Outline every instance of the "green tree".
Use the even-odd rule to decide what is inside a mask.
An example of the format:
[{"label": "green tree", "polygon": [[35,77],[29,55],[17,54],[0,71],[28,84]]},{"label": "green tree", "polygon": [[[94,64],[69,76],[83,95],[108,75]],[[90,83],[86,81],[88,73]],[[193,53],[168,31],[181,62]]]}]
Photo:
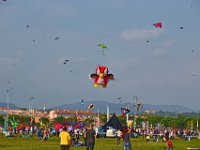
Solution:
[{"label": "green tree", "polygon": [[101,114],[100,117],[101,122],[106,123],[107,121],[107,115],[105,114]]},{"label": "green tree", "polygon": [[42,120],[42,123],[46,125],[50,123],[48,122],[50,122],[48,118],[44,117],[42,117],[38,120],[41,122]]},{"label": "green tree", "polygon": [[0,125],[3,126],[4,124],[4,122],[5,120],[3,115],[0,115]]},{"label": "green tree", "polygon": [[77,122],[77,117],[76,116],[73,116],[69,117],[66,119],[68,123],[74,122],[73,123]]},{"label": "green tree", "polygon": [[123,125],[127,125],[126,118],[127,117],[124,117],[121,115],[117,117],[119,120]]},{"label": "green tree", "polygon": [[60,116],[56,118],[54,118],[53,123],[57,122],[63,124],[67,121],[66,120],[64,117]]},{"label": "green tree", "polygon": [[87,124],[95,122],[94,121],[94,119],[92,118],[87,118],[83,121]]}]

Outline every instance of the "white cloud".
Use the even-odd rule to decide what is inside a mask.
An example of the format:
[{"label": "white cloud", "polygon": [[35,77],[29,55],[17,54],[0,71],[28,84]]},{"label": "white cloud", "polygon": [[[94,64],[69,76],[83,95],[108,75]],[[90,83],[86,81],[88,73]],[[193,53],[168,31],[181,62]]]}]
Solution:
[{"label": "white cloud", "polygon": [[127,30],[123,31],[123,32],[120,37],[122,37],[120,38],[126,41],[133,41],[146,40],[151,38],[155,38],[159,36],[164,33],[164,30],[158,29],[148,30],[150,29],[134,29],[130,30]]}]

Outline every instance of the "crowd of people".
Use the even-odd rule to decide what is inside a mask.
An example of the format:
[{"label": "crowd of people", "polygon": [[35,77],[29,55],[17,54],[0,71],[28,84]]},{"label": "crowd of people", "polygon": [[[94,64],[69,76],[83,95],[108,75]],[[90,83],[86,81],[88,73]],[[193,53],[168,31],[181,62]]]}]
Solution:
[{"label": "crowd of people", "polygon": [[[70,130],[66,127],[60,128],[60,130],[58,131],[53,132],[52,128],[38,128],[34,127],[30,128],[23,128],[19,130],[14,129],[9,131],[10,132],[19,136],[20,135],[24,135],[24,137],[28,137],[28,135],[36,134],[38,138],[42,141],[46,142],[50,136],[55,135],[57,135],[60,139],[60,149],[63,150],[69,150],[71,145],[72,146],[85,146],[86,150],[94,150],[95,144],[95,140],[97,136],[97,134],[94,128],[93,124],[90,124],[81,129],[77,128],[75,128]],[[166,147],[168,150],[172,150],[173,149],[173,145],[171,139],[181,138],[184,139],[189,140],[194,136],[192,135],[197,135],[196,132],[192,132],[189,130],[182,130],[166,128],[158,128],[146,130],[142,130],[141,128],[136,128],[136,130],[133,130],[131,125],[129,128],[125,127],[116,131],[116,145],[123,146],[123,150],[130,150],[132,149],[131,142],[131,137],[135,137],[132,135],[136,134],[140,136],[145,138],[147,142],[164,142],[166,143]],[[82,140],[80,140],[80,137],[82,137]]]}]

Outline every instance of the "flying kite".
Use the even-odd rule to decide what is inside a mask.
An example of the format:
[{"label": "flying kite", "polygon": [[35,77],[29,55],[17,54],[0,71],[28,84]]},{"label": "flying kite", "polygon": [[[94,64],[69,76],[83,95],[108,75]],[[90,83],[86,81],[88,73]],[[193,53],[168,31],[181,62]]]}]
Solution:
[{"label": "flying kite", "polygon": [[57,38],[56,36],[54,40],[57,40],[61,38],[57,36]]},{"label": "flying kite", "polygon": [[63,64],[65,64],[71,60],[65,59]]},{"label": "flying kite", "polygon": [[110,80],[114,80],[114,76],[113,74],[109,74],[109,71],[107,67],[105,66],[101,66],[99,65],[96,69],[96,73],[93,73],[90,75],[89,76],[90,79],[94,79],[94,87],[96,88],[100,86],[98,85],[102,85],[103,88],[106,88],[109,81]]},{"label": "flying kite", "polygon": [[105,56],[104,52],[105,51],[103,50],[108,48],[105,44],[101,43],[97,45],[100,49],[101,48],[103,56]]},{"label": "flying kite", "polygon": [[81,99],[81,104],[84,105],[84,99]]},{"label": "flying kite", "polygon": [[26,25],[27,30],[30,26],[31,25]]},{"label": "flying kite", "polygon": [[126,107],[127,108],[121,108],[122,116],[123,117],[131,111]]},{"label": "flying kite", "polygon": [[88,110],[95,108],[94,107],[93,103],[92,105],[91,103],[88,107]]},{"label": "flying kite", "polygon": [[122,103],[122,97],[119,97],[115,98],[118,102],[118,103]]},{"label": "flying kite", "polygon": [[162,28],[162,23],[161,22],[158,22],[153,24],[156,28]]}]

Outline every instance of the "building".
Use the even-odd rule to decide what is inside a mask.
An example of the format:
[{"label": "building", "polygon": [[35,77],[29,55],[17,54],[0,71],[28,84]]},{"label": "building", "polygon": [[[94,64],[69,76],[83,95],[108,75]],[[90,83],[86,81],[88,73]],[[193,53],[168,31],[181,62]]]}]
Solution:
[{"label": "building", "polygon": [[52,120],[56,118],[61,116],[65,118],[66,118],[70,117],[75,116],[79,117],[81,121],[85,120],[87,118],[96,116],[94,115],[96,114],[90,111],[82,110],[51,110],[49,114],[49,119]]}]

